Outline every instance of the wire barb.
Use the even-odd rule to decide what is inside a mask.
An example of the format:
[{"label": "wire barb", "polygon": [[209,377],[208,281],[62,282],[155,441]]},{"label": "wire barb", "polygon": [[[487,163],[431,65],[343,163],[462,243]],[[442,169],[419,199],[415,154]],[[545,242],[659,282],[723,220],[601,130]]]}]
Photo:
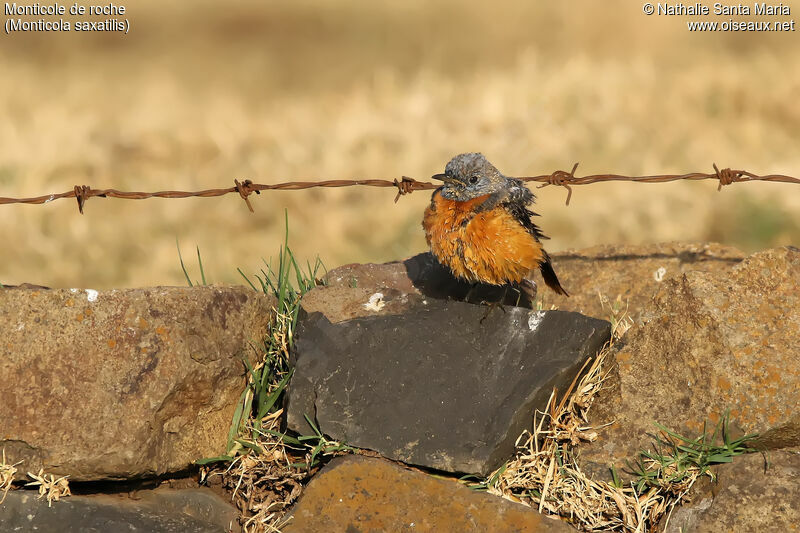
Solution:
[{"label": "wire barb", "polygon": [[397,203],[400,197],[400,196],[412,193],[416,188],[423,183],[417,181],[412,178],[406,176],[402,176],[402,178],[399,182],[396,178],[393,181],[394,186],[397,186],[398,192],[394,200],[394,203]]},{"label": "wire barb", "polygon": [[83,209],[86,201],[91,195],[91,187],[84,185],[80,186],[76,185],[74,188],[74,195],[77,201],[80,214],[84,213]]},{"label": "wire barb", "polygon": [[252,181],[248,179],[241,182],[234,178],[235,188],[238,192],[240,196],[245,202],[250,212],[254,214],[254,209],[251,204],[248,196],[254,192],[260,195],[260,191],[252,189],[252,185],[253,185]]},{"label": "wire barb", "polygon": [[718,192],[720,191],[724,185],[729,185],[736,181],[739,181],[743,173],[742,171],[732,170],[730,168],[726,168],[719,170],[716,164],[717,163],[713,163],[713,167],[715,171],[715,175],[719,181]]},{"label": "wire barb", "polygon": [[567,189],[568,192],[565,205],[569,206],[572,193],[572,189],[568,182],[575,179],[574,174],[579,164],[577,161],[570,172],[559,170],[554,171],[548,178],[545,184],[537,186],[538,189],[550,185],[561,186]]}]

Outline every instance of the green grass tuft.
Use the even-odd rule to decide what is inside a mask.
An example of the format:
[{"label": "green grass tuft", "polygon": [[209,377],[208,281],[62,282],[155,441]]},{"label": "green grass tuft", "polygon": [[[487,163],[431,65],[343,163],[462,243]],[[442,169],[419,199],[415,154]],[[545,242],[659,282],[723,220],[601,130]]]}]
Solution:
[{"label": "green grass tuft", "polygon": [[201,282],[192,282],[182,257],[178,240],[176,236],[176,246],[182,271],[187,282],[190,287],[197,286],[201,285],[204,286],[208,285],[204,272],[204,269],[201,256],[198,245],[196,249],[197,253],[197,257],[201,278]]},{"label": "green grass tuft", "polygon": [[338,452],[351,452],[355,449],[347,445],[332,441],[327,440],[309,417],[304,415],[307,422],[313,430],[315,434],[296,437],[296,441],[311,451],[307,455],[307,461],[299,463],[293,463],[292,466],[309,470],[319,464],[319,457],[322,456],[334,454]]},{"label": "green grass tuft", "polygon": [[[634,484],[638,492],[652,487],[663,489],[671,487],[680,487],[688,478],[706,475],[713,477],[710,467],[714,465],[732,462],[735,456],[756,452],[754,448],[747,444],[757,438],[758,434],[749,434],[736,438],[731,437],[729,426],[729,412],[725,412],[710,434],[705,423],[701,434],[695,438],[686,437],[657,423],[654,424],[660,431],[654,437],[654,450],[640,451],[639,457],[634,464],[628,463],[628,470],[636,477]],[[614,483],[617,487],[620,479],[614,475]],[[612,475],[616,474],[612,466]]]},{"label": "green grass tuft", "polygon": [[[229,430],[226,455],[204,459],[197,464],[205,464],[235,460],[237,456],[252,453],[263,454],[265,443],[280,442],[293,457],[305,457],[305,461],[290,462],[287,467],[308,470],[320,465],[320,457],[353,450],[349,446],[326,439],[311,420],[307,418],[314,434],[295,436],[276,430],[275,418],[281,407],[281,399],[294,373],[289,362],[289,354],[293,347],[295,329],[300,309],[300,300],[305,293],[323,283],[319,278],[325,267],[319,259],[301,266],[289,246],[288,213],[285,217],[285,230],[283,243],[278,251],[277,262],[263,260],[265,266],[252,279],[238,269],[245,282],[254,290],[276,297],[276,314],[267,337],[260,346],[261,360],[254,365],[244,356],[243,360],[249,377],[248,388],[242,392]],[[181,260],[185,276],[191,287],[190,278]],[[202,278],[202,264],[198,253]]]},{"label": "green grass tuft", "polygon": [[248,366],[253,400],[255,424],[256,428],[260,428],[262,419],[273,411],[292,374],[292,370],[289,366],[289,355],[294,343],[294,334],[300,307],[300,299],[304,293],[323,283],[318,277],[325,267],[318,257],[314,264],[307,262],[305,268],[301,267],[288,244],[289,237],[288,212],[285,216],[285,231],[283,244],[279,250],[277,264],[274,269],[271,261],[263,260],[265,267],[255,278],[259,284],[255,283],[239,269],[239,272],[251,288],[274,296],[277,300],[276,310],[277,316],[271,328],[270,334],[264,343],[264,361],[255,367]]}]

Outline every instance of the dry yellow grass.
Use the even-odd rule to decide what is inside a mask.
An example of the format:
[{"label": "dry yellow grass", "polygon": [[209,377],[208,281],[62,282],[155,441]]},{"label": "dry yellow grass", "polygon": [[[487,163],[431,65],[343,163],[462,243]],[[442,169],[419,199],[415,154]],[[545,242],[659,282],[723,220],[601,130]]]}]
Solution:
[{"label": "dry yellow grass", "polygon": [[18,469],[16,467],[22,462],[19,462],[12,464],[6,462],[5,448],[0,453],[0,493],[2,494],[0,497],[0,504],[2,504],[11,488]]},{"label": "dry yellow grass", "polygon": [[[797,32],[779,35],[686,32],[684,17],[644,17],[639,4],[619,5],[581,0],[558,5],[517,1],[382,4],[363,1],[219,4],[204,0],[188,5],[139,0],[129,5],[131,35],[5,35],[0,57],[5,81],[0,88],[0,196],[27,196],[67,190],[78,184],[134,190],[192,189],[231,185],[235,178],[266,182],[313,178],[430,176],[458,152],[480,150],[508,175],[543,174],[581,162],[578,174],[609,171],[630,174],[710,170],[712,162],[759,173],[780,172],[800,176],[800,113]],[[124,201],[91,199],[81,217],[74,202],[63,201],[43,206],[0,206],[0,282],[71,286],[112,287],[183,283],[174,243],[178,236],[187,255],[199,244],[210,280],[239,283],[236,266],[250,273],[281,241],[283,209],[288,206],[293,248],[302,258],[320,255],[328,267],[351,261],[391,261],[425,249],[419,221],[429,195],[419,192],[393,205],[393,191],[350,189],[269,193],[254,198],[254,217],[234,195],[221,199]],[[662,185],[602,184],[578,188],[569,207],[563,205],[565,192],[552,187],[538,191],[541,220],[553,250],[604,243],[713,239],[751,249],[800,241],[800,190],[793,185],[740,184],[718,193],[713,182]]]},{"label": "dry yellow grass", "polygon": [[536,508],[540,512],[557,516],[583,531],[609,531],[644,533],[667,527],[673,508],[683,502],[697,480],[705,476],[716,479],[708,464],[724,462],[710,457],[721,453],[728,461],[748,451],[742,444],[755,436],[750,435],[737,442],[730,441],[723,430],[722,442],[718,442],[718,433],[703,431],[702,444],[662,429],[656,439],[659,443],[654,450],[642,451],[635,470],[626,469],[633,478],[624,482],[615,474],[612,482],[589,476],[581,470],[576,449],[581,442],[592,442],[603,437],[596,431],[602,428],[588,426],[588,413],[609,375],[607,359],[613,351],[613,347],[634,324],[619,296],[614,302],[602,295],[598,295],[604,307],[608,307],[613,339],[593,359],[589,359],[559,401],[554,389],[543,412],[535,412],[531,431],[524,431],[517,441],[516,455],[492,474],[485,485],[490,493]]},{"label": "dry yellow grass", "polygon": [[[48,506],[52,506],[52,501],[58,501],[64,497],[71,496],[71,492],[69,487],[68,476],[61,476],[57,478],[52,474],[45,474],[42,468],[36,475],[28,471],[27,475],[33,481],[26,483],[27,487],[38,487],[39,499],[46,498]],[[7,461],[4,448],[0,453],[0,504],[3,503],[8,493],[13,487],[15,480],[15,476],[19,470],[17,467],[22,464],[22,460],[12,464]]]},{"label": "dry yellow grass", "polygon": [[72,495],[69,487],[68,476],[63,476],[57,477],[52,474],[45,474],[41,468],[37,475],[30,472],[26,473],[33,481],[26,483],[26,487],[38,487],[39,499],[46,499],[48,503],[48,507],[51,507],[53,500],[57,502],[62,498],[67,497]]}]

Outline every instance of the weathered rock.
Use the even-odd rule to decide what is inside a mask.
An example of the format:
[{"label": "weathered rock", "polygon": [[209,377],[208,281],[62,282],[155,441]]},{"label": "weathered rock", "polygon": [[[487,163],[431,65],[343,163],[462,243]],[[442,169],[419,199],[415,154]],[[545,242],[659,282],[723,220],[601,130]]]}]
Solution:
[{"label": "weathered rock", "polygon": [[183,470],[197,459],[223,452],[235,405],[245,384],[242,357],[254,354],[249,342],[262,340],[270,322],[272,298],[242,287],[199,287],[195,288],[157,288],[105,291],[0,289],[0,444],[11,462],[24,461],[22,468],[34,472],[41,468],[53,474],[69,475],[71,480],[120,479]]},{"label": "weathered rock", "polygon": [[422,253],[403,261],[380,264],[350,264],[331,270],[326,277],[326,285],[315,288],[303,296],[302,307],[307,313],[322,312],[332,323],[362,317],[401,314],[409,309],[413,304],[427,298],[463,300],[468,296],[470,302],[502,302],[507,305],[531,308],[531,303],[526,295],[495,286],[480,284],[473,288],[471,284],[458,280],[429,253]]},{"label": "weathered rock", "polygon": [[440,300],[412,300],[412,306],[404,315],[368,317],[334,324],[318,313],[301,320],[297,335],[295,372],[287,394],[288,426],[297,432],[311,434],[303,415],[315,420],[322,432],[351,445],[376,450],[386,457],[448,471],[488,473],[512,455],[514,443],[524,428],[530,428],[534,409],[543,409],[554,386],[564,391],[586,359],[596,353],[610,338],[610,326],[607,322],[561,311],[540,312],[511,307],[493,310],[482,323],[487,307]]},{"label": "weathered rock", "polygon": [[237,522],[238,514],[235,508],[208,490],[194,490],[166,491],[160,490],[136,492],[136,499],[112,495],[70,496],[48,505],[46,499],[38,499],[38,492],[22,490],[10,492],[0,508],[0,531],[35,531],[69,533],[101,533],[121,531],[144,531],[150,533],[182,533],[186,532],[209,533],[225,533],[238,529]]},{"label": "weathered rock", "polygon": [[700,434],[706,418],[715,423],[728,410],[738,429],[745,432],[762,434],[757,446],[768,449],[800,445],[800,254],[800,250],[788,247],[753,254],[728,272],[692,272],[665,282],[643,324],[632,327],[612,354],[616,362],[606,390],[598,396],[590,413],[590,422],[595,425],[616,421],[600,433],[600,439],[582,451],[583,459],[604,468],[610,463],[620,464],[638,450],[649,446],[654,421],[689,436]]},{"label": "weathered rock", "polygon": [[389,287],[349,287],[338,285],[329,287],[321,286],[311,290],[304,295],[301,302],[301,306],[306,313],[320,312],[325,315],[328,320],[334,323],[361,317],[371,316],[394,315],[401,314],[409,308],[412,301],[419,301],[425,297],[413,292],[408,292]]},{"label": "weathered rock", "polygon": [[419,472],[407,470],[387,461],[354,456],[336,458],[312,480],[291,512],[288,524],[282,530],[287,533],[330,531],[353,532],[412,532],[416,531],[501,533],[542,532],[571,532],[576,531],[565,523],[547,517],[528,507],[487,494],[473,491],[455,481],[437,478]]},{"label": "weathered rock", "polygon": [[711,491],[695,498],[692,502],[675,509],[668,523],[664,520],[660,530],[667,533],[725,533],[733,531],[737,533],[785,532],[796,531],[800,522],[800,452],[775,451],[768,454],[768,463],[765,470],[765,458],[760,454],[735,457],[733,463],[723,465],[716,470],[718,478]]},{"label": "weathered rock", "polygon": [[646,245],[603,245],[576,251],[567,251],[554,254],[554,264],[562,284],[570,293],[569,297],[559,296],[544,288],[540,289],[540,297],[544,296],[546,305],[555,305],[558,309],[577,311],[590,316],[608,318],[611,311],[601,303],[600,295],[613,302],[618,296],[632,319],[639,321],[652,305],[653,296],[667,280],[692,271],[725,273],[743,260],[746,255],[734,248],[712,243],[663,243]]},{"label": "weathered rock", "polygon": [[[641,246],[604,245],[578,251],[569,251],[553,254],[554,267],[563,285],[570,293],[570,297],[556,295],[541,283],[538,298],[544,302],[544,309],[554,305],[560,310],[577,311],[588,316],[607,318],[611,312],[601,304],[599,294],[613,301],[619,296],[632,318],[639,319],[641,312],[649,307],[653,295],[664,281],[689,271],[727,271],[745,257],[743,253],[733,248],[715,244],[695,244],[667,243]],[[409,295],[423,295],[434,298],[464,300],[472,285],[456,279],[427,252],[402,261],[382,264],[350,264],[331,270],[326,277],[327,286],[316,289],[307,294],[304,299],[307,310],[323,312],[332,322],[377,314],[397,314],[405,310]],[[480,284],[470,295],[470,301],[499,301],[503,296],[503,289]],[[505,297],[505,304],[532,307],[526,297],[509,290]],[[383,307],[365,306],[375,293],[380,293]]]}]

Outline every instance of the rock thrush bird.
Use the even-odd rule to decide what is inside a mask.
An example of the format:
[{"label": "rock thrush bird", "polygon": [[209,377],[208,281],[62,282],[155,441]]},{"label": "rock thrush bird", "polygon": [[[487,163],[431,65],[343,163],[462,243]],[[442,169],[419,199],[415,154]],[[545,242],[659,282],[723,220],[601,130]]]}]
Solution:
[{"label": "rock thrush bird", "polygon": [[527,207],[535,201],[535,195],[518,179],[504,176],[481,153],[466,153],[455,156],[446,166],[444,174],[432,176],[445,184],[433,192],[430,205],[425,210],[423,224],[427,241],[434,256],[458,278],[474,283],[511,286],[524,291],[533,302],[536,296],[536,284],[531,275],[538,268],[545,283],[556,293],[568,296],[557,277],[549,257],[539,239],[547,239],[530,218],[537,215]]}]

